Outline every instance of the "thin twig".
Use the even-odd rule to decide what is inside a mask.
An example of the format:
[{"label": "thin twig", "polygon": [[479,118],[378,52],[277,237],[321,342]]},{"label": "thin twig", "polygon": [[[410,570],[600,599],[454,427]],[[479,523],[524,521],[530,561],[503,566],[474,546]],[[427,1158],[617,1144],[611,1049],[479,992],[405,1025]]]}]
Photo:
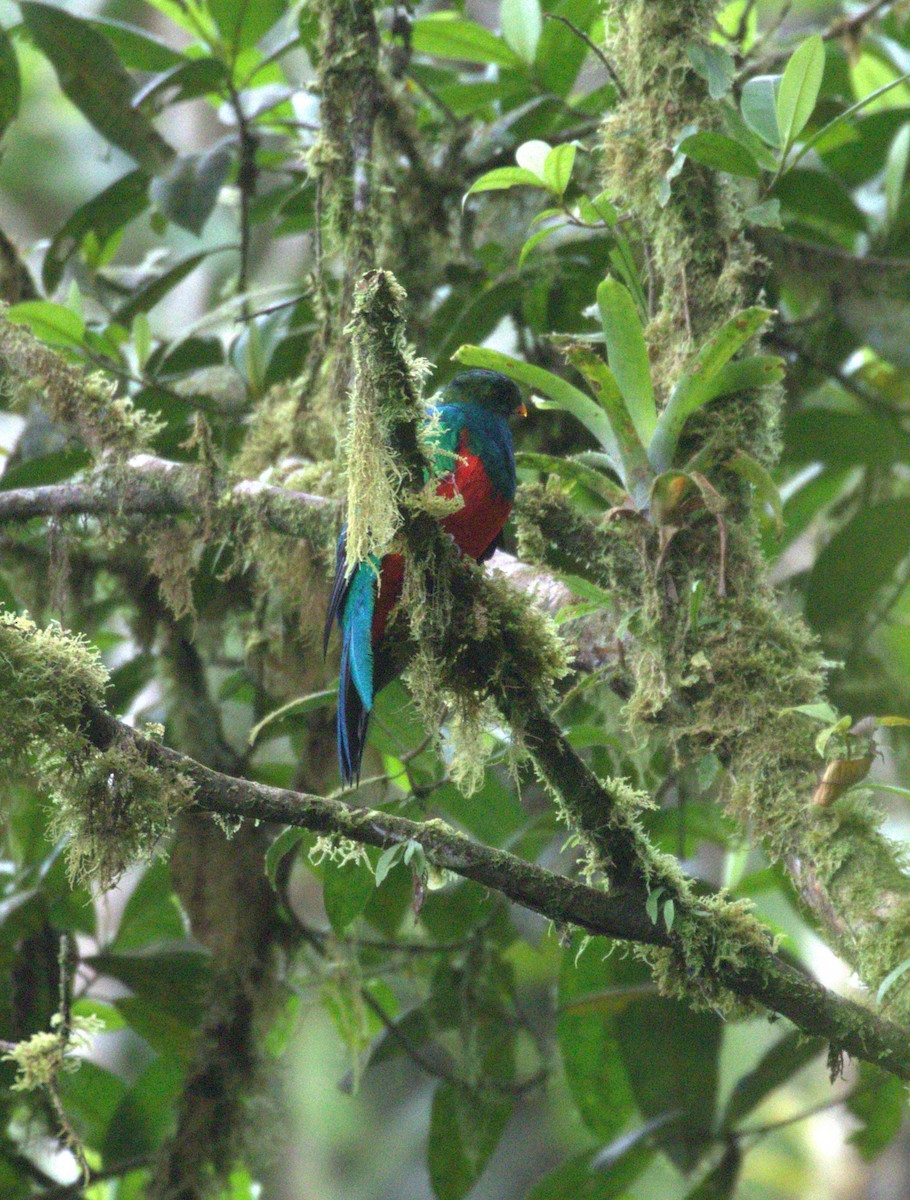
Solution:
[{"label": "thin twig", "polygon": [[851,16],[845,15],[837,17],[821,35],[826,40],[847,36],[855,39],[861,33],[864,26],[884,9],[894,3],[894,0],[875,0],[864,9]]},{"label": "thin twig", "polygon": [[557,20],[567,27],[590,48],[603,65],[615,87],[620,99],[625,100],[627,96],[627,92],[620,80],[614,67],[603,51],[585,32],[580,29],[569,19],[559,14],[553,13],[544,13],[544,20]]}]

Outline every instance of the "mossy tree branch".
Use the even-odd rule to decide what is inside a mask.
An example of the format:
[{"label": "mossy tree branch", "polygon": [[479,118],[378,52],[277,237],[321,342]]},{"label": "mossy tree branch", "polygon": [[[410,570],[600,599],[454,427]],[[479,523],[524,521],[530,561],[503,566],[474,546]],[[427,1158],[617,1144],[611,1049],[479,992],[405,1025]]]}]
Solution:
[{"label": "mossy tree branch", "polygon": [[[633,896],[598,890],[524,861],[508,853],[478,844],[440,821],[417,822],[377,810],[355,807],[338,800],[284,790],[232,777],[207,768],[129,728],[94,703],[86,703],[75,725],[76,731],[102,754],[124,746],[157,771],[187,780],[192,788],[192,808],[210,813],[298,827],[384,849],[411,840],[419,842],[431,864],[501,893],[512,901],[561,925],[576,925],[590,933],[656,947],[669,947],[673,938],[661,925],[653,923]],[[757,1003],[788,1018],[808,1034],[825,1038],[836,1047],[910,1081],[910,1041],[905,1030],[836,995],[781,960],[773,951],[754,948],[747,961],[718,961],[716,982],[747,1002]]]},{"label": "mossy tree branch", "polygon": [[[825,666],[806,624],[784,613],[776,600],[752,529],[741,481],[719,470],[711,481],[725,497],[729,551],[724,599],[705,586],[708,608],[693,632],[681,597],[718,576],[720,549],[708,522],[693,525],[676,537],[665,555],[646,543],[637,564],[623,531],[613,528],[598,547],[575,520],[576,557],[589,562],[595,576],[616,586],[619,616],[636,606],[644,614],[631,663],[636,686],[628,707],[630,721],[657,722],[681,765],[713,753],[727,770],[723,800],[732,816],[760,837],[769,853],[786,865],[803,898],[842,955],[873,988],[910,955],[910,882],[894,846],[878,830],[879,817],[867,800],[852,793],[827,810],[808,803],[819,768],[811,723],[786,710],[825,698]],[[736,311],[759,299],[763,271],[745,236],[741,207],[728,178],[689,161],[672,184],[668,202],[660,195],[674,147],[683,127],[714,128],[718,109],[688,60],[691,44],[707,39],[719,5],[713,0],[613,0],[609,57],[623,62],[626,95],[604,122],[602,148],[607,187],[634,209],[648,240],[656,285],[655,308],[647,333],[658,392],[664,398],[697,347]],[[777,458],[781,391],[771,387],[712,404],[690,425],[688,451],[693,453],[710,444],[717,463],[740,449],[771,465]],[[537,561],[553,564],[551,537],[531,529],[537,517],[551,524],[546,502],[531,496],[525,515],[526,546],[536,543]],[[910,982],[905,977],[887,992],[887,1010],[904,1019],[910,1012]],[[559,554],[568,554],[568,536],[560,529]],[[617,570],[618,556],[629,571]]]},{"label": "mossy tree branch", "polygon": [[435,698],[441,683],[463,709],[492,701],[526,748],[565,817],[588,847],[591,865],[606,871],[612,892],[644,910],[650,892],[659,887],[674,904],[675,921],[666,943],[669,952],[651,959],[663,985],[700,1002],[723,1003],[716,981],[720,962],[744,962],[770,944],[769,934],[738,905],[719,901],[706,907],[670,856],[659,853],[648,842],[637,816],[647,802],[621,781],[601,781],[576,754],[547,710],[554,682],[564,669],[558,640],[528,606],[460,556],[433,516],[421,507],[422,481],[429,476],[419,428],[419,406],[403,402],[401,382],[413,369],[403,351],[402,291],[388,272],[376,271],[366,274],[358,286],[352,332],[359,372],[355,384],[354,417],[359,416],[358,395],[383,408],[382,419],[374,421],[385,431],[400,467],[386,485],[398,495],[399,518],[410,559],[405,588],[411,637],[423,662],[419,668],[427,677],[426,691]]}]

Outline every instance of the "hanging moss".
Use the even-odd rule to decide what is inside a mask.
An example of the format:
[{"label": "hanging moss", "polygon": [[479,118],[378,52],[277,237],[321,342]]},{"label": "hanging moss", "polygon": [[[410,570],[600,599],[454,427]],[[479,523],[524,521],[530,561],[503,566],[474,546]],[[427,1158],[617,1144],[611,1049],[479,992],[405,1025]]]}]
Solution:
[{"label": "hanging moss", "polygon": [[81,731],[87,710],[102,707],[108,679],[98,656],[80,637],[66,633],[54,624],[41,630],[26,617],[0,613],[0,706],[5,714],[0,730],[0,760],[6,773],[28,771],[35,774],[39,788],[48,795],[52,810],[51,823],[56,836],[67,836],[70,875],[106,888],[136,859],[150,856],[175,812],[192,800],[193,786],[180,775],[148,766],[130,743],[115,744],[104,752],[98,751]]}]

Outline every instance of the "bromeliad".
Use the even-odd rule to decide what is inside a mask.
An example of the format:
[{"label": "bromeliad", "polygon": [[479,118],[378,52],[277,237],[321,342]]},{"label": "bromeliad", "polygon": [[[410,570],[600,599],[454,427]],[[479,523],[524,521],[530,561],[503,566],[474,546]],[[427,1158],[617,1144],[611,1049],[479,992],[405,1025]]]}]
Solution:
[{"label": "bromeliad", "polygon": [[[481,562],[491,555],[511,509],[516,487],[515,463],[508,417],[525,411],[517,384],[496,371],[474,369],[455,376],[444,388],[437,404],[428,411],[433,422],[434,472],[438,478],[437,495],[450,499],[460,496],[464,505],[441,519],[441,525],[462,552]],[[359,780],[369,718],[376,691],[392,679],[384,654],[383,641],[389,618],[401,595],[405,566],[402,554],[391,551],[378,560],[362,562],[348,575],[345,531],[338,541],[334,584],[325,623],[324,642],[326,649],[336,617],[341,631],[342,645],[338,700],[337,735],[341,778],[346,787]]]}]

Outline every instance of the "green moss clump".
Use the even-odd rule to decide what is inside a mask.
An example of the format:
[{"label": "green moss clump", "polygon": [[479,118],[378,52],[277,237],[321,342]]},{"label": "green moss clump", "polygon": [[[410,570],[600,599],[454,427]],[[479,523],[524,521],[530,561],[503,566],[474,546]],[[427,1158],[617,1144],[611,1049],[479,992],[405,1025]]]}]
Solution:
[{"label": "green moss clump", "polygon": [[72,760],[75,770],[81,766],[88,751],[86,740],[76,731],[86,703],[102,707],[108,683],[107,673],[96,652],[81,636],[64,632],[55,621],[41,630],[28,617],[0,611],[0,706],[4,715],[0,727],[0,760],[13,770],[22,770],[37,752],[46,761],[49,752],[55,760]]},{"label": "green moss clump", "polygon": [[0,318],[0,387],[16,407],[36,402],[46,408],[52,418],[75,428],[84,444],[96,459],[105,456],[122,459],[147,447],[163,426],[156,418],[136,408],[128,397],[117,394],[116,385],[100,373],[86,375],[40,341],[26,328]]},{"label": "green moss clump", "polygon": [[81,637],[64,632],[55,623],[41,630],[27,617],[0,612],[0,704],[5,716],[0,728],[0,761],[8,771],[33,771],[39,787],[48,794],[53,809],[51,824],[56,836],[67,836],[70,874],[107,888],[135,859],[151,855],[174,813],[192,800],[193,785],[181,775],[148,764],[132,742],[124,738],[100,752],[83,732],[92,710],[102,708],[109,679],[98,656]]}]

